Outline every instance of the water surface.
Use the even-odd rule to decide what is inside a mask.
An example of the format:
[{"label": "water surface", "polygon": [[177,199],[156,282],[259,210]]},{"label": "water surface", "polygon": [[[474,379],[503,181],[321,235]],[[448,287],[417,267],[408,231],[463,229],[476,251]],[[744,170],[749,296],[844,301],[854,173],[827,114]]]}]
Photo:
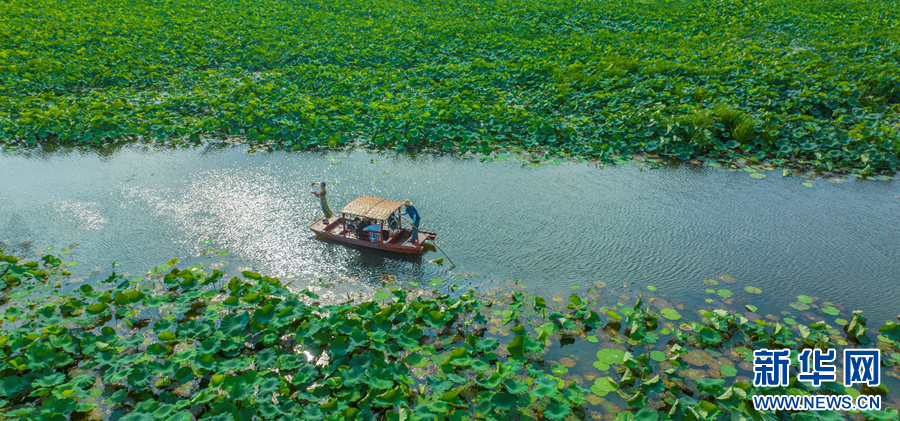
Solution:
[{"label": "water surface", "polygon": [[[193,258],[210,246],[230,250],[228,256],[203,258],[274,275],[300,288],[320,280],[351,279],[362,285],[375,285],[386,274],[413,281],[464,274],[479,275],[455,282],[467,288],[490,279],[519,279],[531,287],[553,291],[597,281],[642,290],[650,284],[677,300],[696,304],[708,297],[702,280],[727,273],[737,281],[725,287],[738,291],[748,284],[764,291],[752,301],[763,309],[785,309],[797,294],[806,294],[864,311],[876,325],[900,314],[900,182],[850,181],[838,185],[819,180],[812,189],[801,185],[804,179],[773,174],[759,181],[742,172],[725,172],[689,167],[643,170],[632,165],[600,168],[582,163],[527,169],[515,162],[489,163],[445,157],[347,153],[248,153],[242,148],[209,148],[162,150],[128,146],[102,156],[95,152],[64,152],[26,156],[0,156],[0,236],[23,253],[36,253],[51,245],[80,244],[71,255],[82,272],[117,260],[123,270],[139,273],[173,257]],[[309,184],[322,180],[330,183],[329,198],[335,211],[360,194],[414,201],[422,216],[422,229],[438,232],[437,242],[457,264],[454,270],[427,262],[441,256],[437,251],[411,258],[317,240],[305,227],[321,210]]]}]

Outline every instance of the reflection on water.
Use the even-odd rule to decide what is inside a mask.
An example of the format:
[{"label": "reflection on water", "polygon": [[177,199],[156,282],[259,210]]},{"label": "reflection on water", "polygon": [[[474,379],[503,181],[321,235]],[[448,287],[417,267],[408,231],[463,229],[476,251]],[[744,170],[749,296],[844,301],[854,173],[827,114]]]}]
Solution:
[{"label": "reflection on water", "polygon": [[[652,284],[676,299],[692,302],[703,300],[703,279],[727,273],[738,281],[729,288],[739,291],[747,284],[764,290],[754,304],[781,309],[797,294],[808,294],[863,310],[878,321],[893,318],[900,306],[900,185],[896,182],[849,182],[838,185],[819,180],[814,188],[803,187],[800,179],[774,176],[758,181],[742,173],[726,173],[687,167],[643,171],[631,166],[599,168],[580,163],[526,170],[516,163],[493,163],[429,156],[411,157],[354,152],[349,154],[275,153],[249,155],[239,148],[151,150],[130,146],[99,156],[93,152],[61,152],[40,156],[1,156],[0,169],[6,182],[0,185],[0,239],[31,241],[33,252],[51,245],[81,244],[72,256],[96,266],[119,260],[124,270],[139,272],[174,257],[198,256],[206,247],[204,240],[231,253],[219,259],[277,276],[301,288],[318,279],[333,281],[344,278],[374,284],[386,274],[415,282],[467,272],[481,275],[457,283],[475,287],[486,278],[520,278],[528,286],[552,290],[599,280],[640,290]],[[422,228],[438,233],[437,241],[459,267],[452,271],[427,261],[441,256],[433,251],[422,257],[404,257],[368,249],[353,248],[316,239],[305,226],[321,210],[309,186],[314,181],[330,182],[329,197],[334,210],[361,194],[414,201],[423,216]]]}]

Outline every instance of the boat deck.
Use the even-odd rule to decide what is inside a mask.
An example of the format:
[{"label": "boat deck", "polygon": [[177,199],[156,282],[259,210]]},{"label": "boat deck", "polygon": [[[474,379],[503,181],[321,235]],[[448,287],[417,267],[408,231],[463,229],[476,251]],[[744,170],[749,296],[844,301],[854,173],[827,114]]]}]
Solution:
[{"label": "boat deck", "polygon": [[[423,249],[422,243],[427,239],[432,239],[435,237],[434,233],[419,231],[418,236],[418,242],[415,244],[408,242],[412,233],[410,229],[405,228],[396,233],[386,241],[382,242],[373,242],[365,238],[358,238],[352,230],[347,230],[343,218],[335,217],[328,219],[321,217],[309,224],[309,228],[317,234],[330,239],[360,246],[408,254],[417,254],[422,253]],[[383,229],[382,234],[384,239],[389,235],[389,231]]]}]

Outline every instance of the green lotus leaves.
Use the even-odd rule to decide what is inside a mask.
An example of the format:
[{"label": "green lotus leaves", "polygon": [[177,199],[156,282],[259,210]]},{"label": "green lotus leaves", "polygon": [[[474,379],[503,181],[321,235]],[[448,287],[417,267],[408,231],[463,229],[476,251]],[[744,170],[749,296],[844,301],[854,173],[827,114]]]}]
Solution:
[{"label": "green lotus leaves", "polygon": [[611,378],[607,377],[598,377],[594,382],[590,390],[594,394],[601,397],[606,395],[611,392],[618,390],[618,385]]},{"label": "green lotus leaves", "polygon": [[[758,345],[792,347],[796,339],[846,346],[829,338],[840,333],[820,323],[794,327],[786,316],[780,324],[774,316],[747,321],[726,301],[723,308],[680,314],[676,309],[657,309],[653,300],[628,306],[629,297],[619,296],[606,300],[586,294],[548,300],[516,290],[491,296],[490,305],[472,290],[453,296],[391,286],[391,299],[319,305],[292,293],[271,278],[249,272],[227,283],[207,283],[198,275],[192,289],[182,291],[184,278],[169,278],[167,286],[181,292],[177,295],[119,277],[94,287],[76,289],[7,313],[15,316],[11,330],[0,330],[0,353],[5,353],[0,372],[0,406],[7,416],[31,409],[53,408],[68,416],[109,404],[117,417],[188,420],[194,417],[208,419],[333,419],[342,419],[368,413],[413,417],[435,412],[446,418],[497,411],[507,417],[528,412],[544,419],[568,419],[603,408],[643,420],[682,416],[688,407],[702,416],[718,416],[746,403],[754,388],[733,380]],[[878,329],[878,346],[893,350],[883,358],[892,364],[900,353],[891,343],[900,337],[900,325],[890,322]],[[855,312],[844,328],[848,338],[866,339],[865,318]],[[596,360],[570,347],[560,352],[556,345],[575,343],[596,353]],[[667,392],[673,394],[661,413],[649,403]],[[699,401],[682,394],[681,384],[693,396],[701,394],[717,400]],[[107,306],[96,314],[77,310],[96,304]],[[133,325],[114,318],[123,311],[134,316]],[[165,275],[197,273],[178,269],[174,261]],[[585,311],[600,315],[608,324],[592,320]],[[236,306],[228,308],[221,302],[234,297]],[[59,367],[71,367],[78,359],[78,371],[64,371]],[[606,372],[597,378],[589,365]],[[31,288],[32,279],[25,279],[20,288]],[[10,357],[11,345],[21,352]],[[242,299],[256,292],[251,303]],[[703,372],[718,379],[702,379]],[[609,398],[610,391],[624,399]]]},{"label": "green lotus leaves", "polygon": [[491,364],[482,360],[478,359],[480,360],[474,360],[472,364],[470,365],[472,369],[476,370],[477,371],[483,371],[488,370],[491,366]]},{"label": "green lotus leaves", "polygon": [[732,366],[727,365],[723,365],[720,369],[720,373],[724,376],[729,377],[733,377],[737,375],[737,370]]},{"label": "green lotus leaves", "polygon": [[375,403],[381,406],[395,406],[402,402],[405,402],[406,398],[406,394],[399,388],[394,388],[375,397]]},{"label": "green lotus leaves", "polygon": [[840,312],[840,310],[835,307],[831,306],[826,306],[822,311],[826,314],[834,316],[837,316]]},{"label": "green lotus leaves", "polygon": [[551,368],[551,370],[555,375],[560,376],[564,375],[568,372],[568,368],[562,365],[556,365]]},{"label": "green lotus leaves", "polygon": [[89,313],[92,314],[99,314],[105,311],[109,308],[109,305],[105,303],[97,303],[89,305],[84,309]]},{"label": "green lotus leaves", "polygon": [[34,342],[26,349],[25,356],[28,361],[28,368],[34,370],[49,367],[56,356],[56,352],[53,346],[46,342]]},{"label": "green lotus leaves", "polygon": [[513,379],[509,379],[503,383],[506,390],[513,394],[517,395],[527,393],[528,389],[528,384],[522,381],[518,381]]},{"label": "green lotus leaves", "polygon": [[695,380],[696,385],[698,390],[703,393],[711,394],[716,392],[722,389],[725,383],[725,380],[717,379],[704,378]]},{"label": "green lotus leaves", "polygon": [[716,345],[720,343],[723,339],[721,333],[714,329],[708,326],[706,326],[699,330],[699,338],[700,342],[706,345]]},{"label": "green lotus leaves", "polygon": [[660,416],[658,412],[651,410],[647,408],[642,408],[634,414],[634,421],[658,421]]},{"label": "green lotus leaves", "polygon": [[144,297],[144,293],[140,291],[134,290],[129,291],[117,292],[114,296],[114,300],[116,305],[123,306],[130,304],[135,303],[139,301]]},{"label": "green lotus leaves", "polygon": [[[10,4],[3,30],[11,34],[0,47],[5,96],[0,125],[5,153],[17,153],[16,147],[60,140],[86,146],[120,142],[138,135],[156,142],[190,145],[221,138],[247,143],[253,150],[341,148],[360,142],[367,147],[401,150],[430,149],[473,153],[501,161],[523,150],[538,150],[548,158],[527,160],[557,165],[560,156],[575,156],[622,164],[635,154],[658,154],[679,159],[702,158],[711,167],[720,167],[718,160],[757,172],[766,160],[795,163],[827,171],[845,167],[876,180],[897,168],[896,128],[891,119],[896,92],[892,33],[896,18],[881,13],[877,4],[855,4],[839,18],[829,17],[827,6],[816,3],[754,5],[755,12],[694,1],[665,7],[619,2],[572,12],[570,3],[549,10],[541,3],[523,4],[500,15],[474,15],[465,5],[391,5],[378,20],[351,1],[289,14],[295,4],[278,0],[266,0],[262,9],[272,11],[265,25],[247,24],[253,5],[164,3],[128,5],[105,1],[94,7],[112,12],[101,15],[93,8],[74,10],[56,2],[44,6],[40,14],[27,13],[24,5]],[[55,16],[58,36],[32,39],[15,29],[38,27]],[[582,46],[576,55],[570,55],[572,30],[604,47]],[[422,32],[421,22],[443,22],[454,30]],[[812,52],[825,42],[839,61]],[[692,13],[708,18],[687,23],[671,17]],[[218,36],[238,30],[242,37]],[[149,89],[166,84],[166,92]],[[678,60],[689,53],[691,64]],[[547,36],[534,39],[536,29]],[[771,24],[779,30],[758,29]]]},{"label": "green lotus leaves", "polygon": [[479,339],[475,347],[477,351],[481,352],[485,352],[492,351],[498,347],[500,342],[494,338],[486,338],[482,339]]},{"label": "green lotus leaves", "polygon": [[885,338],[888,341],[892,342],[896,345],[900,345],[900,324],[888,320],[885,324],[878,328],[881,337]]},{"label": "green lotus leaves", "polygon": [[887,410],[867,410],[861,411],[864,416],[866,420],[877,421],[886,421],[900,419],[900,415],[897,409],[889,409]]},{"label": "green lotus leaves", "polygon": [[146,387],[150,384],[152,377],[146,368],[146,364],[139,364],[134,367],[126,377],[126,383],[133,388],[138,389],[142,389]]},{"label": "green lotus leaves", "polygon": [[455,348],[447,359],[440,365],[448,364],[459,367],[467,367],[471,365],[474,361],[470,354],[466,350],[465,348]]},{"label": "green lotus leaves", "polygon": [[733,296],[733,292],[727,289],[718,289],[716,292],[720,297],[725,298],[729,298]]},{"label": "green lotus leaves", "polygon": [[19,290],[11,293],[6,296],[10,299],[15,300],[16,300],[24,298],[32,295],[33,293],[32,291],[26,290]]},{"label": "green lotus leaves", "polygon": [[[66,376],[62,373],[54,372],[43,377],[36,379],[32,382],[32,387],[40,387],[47,388],[61,384],[66,380]],[[22,380],[13,376],[12,381]],[[5,394],[5,395],[0,392],[0,396],[9,396],[9,394]]]},{"label": "green lotus leaves", "polygon": [[159,334],[158,335],[158,339],[165,342],[170,342],[175,340],[177,336],[176,333],[167,331]]},{"label": "green lotus leaves", "polygon": [[660,309],[660,314],[665,318],[669,320],[677,320],[681,319],[681,315],[676,309],[672,308],[665,308],[661,310]]},{"label": "green lotus leaves", "polygon": [[152,414],[145,413],[134,411],[136,412],[132,412],[121,418],[121,421],[153,421],[155,420]]},{"label": "green lotus leaves", "polygon": [[149,345],[146,350],[148,354],[155,356],[161,356],[168,355],[171,350],[167,347],[159,343],[154,343]]},{"label": "green lotus leaves", "polygon": [[762,292],[762,290],[761,289],[756,287],[746,286],[745,289],[745,291],[751,294],[761,294]]},{"label": "green lotus leaves", "polygon": [[798,295],[797,298],[798,302],[806,304],[811,304],[813,301],[814,300],[810,297],[806,295]]},{"label": "green lotus leaves", "polygon": [[495,394],[491,399],[490,402],[498,408],[505,409],[509,409],[517,407],[520,403],[520,399],[514,394],[505,392]]},{"label": "green lotus leaves", "polygon": [[554,420],[561,420],[566,418],[572,412],[570,407],[565,403],[557,401],[552,401],[543,412],[543,414],[547,419]]},{"label": "green lotus leaves", "polygon": [[602,371],[609,369],[610,366],[616,364],[622,364],[625,359],[625,351],[613,348],[606,348],[597,352],[597,361],[595,365],[598,364],[603,368],[598,368]]},{"label": "green lotus leaves", "polygon": [[432,310],[428,312],[425,322],[434,327],[438,327],[443,325],[446,321],[448,314],[444,312],[437,310]]},{"label": "green lotus leaves", "polygon": [[[554,396],[558,394],[558,383],[555,381],[546,377],[541,377],[535,380],[534,387],[529,393],[534,398],[541,398]],[[494,385],[490,385],[493,389]]]},{"label": "green lotus leaves", "polygon": [[791,307],[797,310],[801,311],[805,311],[810,309],[810,307],[808,304],[800,302],[795,302],[790,304]]}]

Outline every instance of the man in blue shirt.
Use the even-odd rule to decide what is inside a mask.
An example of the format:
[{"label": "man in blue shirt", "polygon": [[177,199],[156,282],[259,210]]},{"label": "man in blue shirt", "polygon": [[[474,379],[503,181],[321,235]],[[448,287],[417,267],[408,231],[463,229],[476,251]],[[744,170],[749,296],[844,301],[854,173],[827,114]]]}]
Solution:
[{"label": "man in blue shirt", "polygon": [[404,200],[405,210],[404,215],[409,216],[412,220],[412,234],[410,240],[415,245],[418,241],[418,231],[420,220],[419,214],[415,208],[410,200]]}]

